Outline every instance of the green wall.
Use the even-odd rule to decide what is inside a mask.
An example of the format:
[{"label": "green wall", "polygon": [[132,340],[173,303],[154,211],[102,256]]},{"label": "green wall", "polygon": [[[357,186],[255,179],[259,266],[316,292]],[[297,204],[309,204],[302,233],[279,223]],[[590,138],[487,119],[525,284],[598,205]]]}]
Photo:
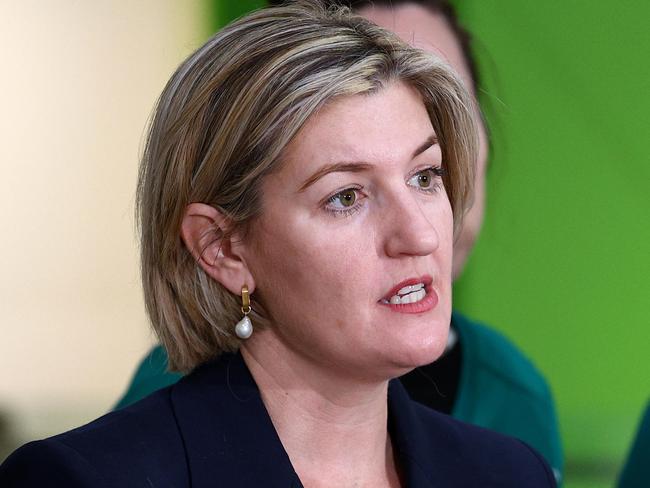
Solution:
[{"label": "green wall", "polygon": [[456,307],[501,329],[533,358],[551,383],[558,406],[569,477],[594,478],[610,485],[625,455],[643,407],[650,396],[650,172],[648,149],[650,130],[650,2],[614,2],[572,1],[538,2],[469,0],[457,3],[463,20],[475,33],[487,79],[484,96],[493,108],[496,150],[489,178],[489,203],[485,228],[464,276],[455,286]]},{"label": "green wall", "polygon": [[[611,486],[625,455],[643,407],[650,394],[650,166],[647,147],[650,142],[650,3],[638,0],[618,3],[578,0],[543,2],[512,0],[457,0],[462,20],[475,34],[485,79],[485,94],[494,134],[495,151],[489,176],[489,206],[484,230],[464,276],[455,287],[455,307],[502,330],[529,355],[549,379],[557,401],[567,464],[567,487]],[[264,2],[252,0],[245,2],[216,2],[217,26]]]}]

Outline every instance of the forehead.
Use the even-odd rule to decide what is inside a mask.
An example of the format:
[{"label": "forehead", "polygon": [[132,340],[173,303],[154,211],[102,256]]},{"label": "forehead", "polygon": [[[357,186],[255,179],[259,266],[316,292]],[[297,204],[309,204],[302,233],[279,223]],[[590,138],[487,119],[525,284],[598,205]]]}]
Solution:
[{"label": "forehead", "polygon": [[376,160],[402,160],[410,154],[429,137],[435,134],[426,108],[418,92],[406,84],[399,82],[390,85],[370,94],[345,96],[332,100],[311,116],[285,150],[284,158],[285,162],[299,162],[300,167],[311,166],[312,162],[321,163],[344,162],[372,162]]}]

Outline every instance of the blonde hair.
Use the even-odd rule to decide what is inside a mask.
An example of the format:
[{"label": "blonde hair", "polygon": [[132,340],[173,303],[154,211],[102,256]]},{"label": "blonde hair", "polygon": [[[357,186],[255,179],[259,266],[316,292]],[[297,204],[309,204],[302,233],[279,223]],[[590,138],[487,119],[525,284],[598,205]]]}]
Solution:
[{"label": "blonde hair", "polygon": [[[236,230],[245,235],[246,225],[260,213],[260,187],[264,177],[281,163],[283,150],[307,120],[319,107],[337,97],[376,92],[391,82],[401,81],[416,89],[422,97],[442,149],[445,185],[453,212],[456,230],[470,203],[477,143],[471,100],[455,75],[439,60],[402,42],[396,36],[341,7],[326,8],[316,1],[304,1],[285,6],[258,10],[230,24],[182,63],[164,89],[155,109],[140,167],[137,197],[137,212],[141,241],[141,263],[145,302],[152,325],[169,356],[170,370],[187,371],[225,351],[237,350],[240,342],[234,333],[234,324],[241,318],[239,299],[205,273],[180,239],[180,228],[186,206],[194,201],[209,204],[223,212],[233,224],[225,233]],[[265,319],[259,315],[255,317],[256,327]]]}]

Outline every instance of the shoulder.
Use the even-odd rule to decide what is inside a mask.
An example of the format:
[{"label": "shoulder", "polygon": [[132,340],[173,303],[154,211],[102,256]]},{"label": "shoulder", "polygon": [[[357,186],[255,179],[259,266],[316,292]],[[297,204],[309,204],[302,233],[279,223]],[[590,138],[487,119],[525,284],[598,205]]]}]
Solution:
[{"label": "shoulder", "polygon": [[551,390],[543,375],[519,348],[498,331],[470,320],[454,312],[453,323],[459,335],[462,351],[462,367],[458,398],[454,407],[453,415],[460,420],[485,427],[523,440],[539,451],[552,466],[557,479],[561,480],[563,468],[563,456],[555,406]]},{"label": "shoulder", "polygon": [[460,486],[511,487],[525,486],[531,488],[556,486],[554,475],[544,458],[527,444],[517,439],[457,420],[451,417],[434,411],[414,402],[415,414],[420,420],[424,434],[432,445],[431,455],[437,451],[437,456],[445,461],[436,463],[436,471],[442,479],[457,480]]},{"label": "shoulder", "polygon": [[100,487],[110,486],[107,482],[87,461],[83,456],[73,449],[53,438],[28,443],[17,450],[0,466],[0,485],[7,488],[22,487],[57,486],[76,487]]},{"label": "shoulder", "polygon": [[84,426],[47,439],[27,444],[13,453],[0,468],[0,485],[4,487],[57,486],[83,487],[124,486],[179,486],[178,481],[186,478],[186,467],[177,459],[185,459],[182,444],[169,399],[169,391],[163,390],[140,402],[119,411],[110,413]]},{"label": "shoulder", "polygon": [[454,312],[453,317],[453,323],[459,335],[463,349],[463,353],[468,358],[464,365],[482,371],[483,375],[489,376],[492,381],[503,383],[518,391],[527,395],[552,402],[550,389],[543,375],[525,354],[511,341],[501,333],[494,329],[469,319],[461,314]]},{"label": "shoulder", "polygon": [[464,487],[474,486],[508,488],[523,487],[531,488],[554,487],[555,481],[552,473],[544,458],[522,441],[460,421],[413,401],[399,381],[391,381],[389,388],[389,424],[394,448],[398,451],[406,473],[408,486],[440,485],[441,480],[447,480],[446,485]]}]

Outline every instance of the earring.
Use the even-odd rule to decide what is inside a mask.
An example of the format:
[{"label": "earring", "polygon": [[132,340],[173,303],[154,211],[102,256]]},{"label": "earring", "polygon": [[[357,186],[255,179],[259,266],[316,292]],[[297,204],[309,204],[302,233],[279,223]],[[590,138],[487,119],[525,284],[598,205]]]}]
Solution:
[{"label": "earring", "polygon": [[253,332],[253,328],[251,320],[248,317],[248,315],[251,311],[249,291],[245,284],[242,288],[241,297],[242,295],[242,305],[241,310],[244,316],[236,325],[235,330],[236,335],[241,339],[247,339],[251,336]]}]

